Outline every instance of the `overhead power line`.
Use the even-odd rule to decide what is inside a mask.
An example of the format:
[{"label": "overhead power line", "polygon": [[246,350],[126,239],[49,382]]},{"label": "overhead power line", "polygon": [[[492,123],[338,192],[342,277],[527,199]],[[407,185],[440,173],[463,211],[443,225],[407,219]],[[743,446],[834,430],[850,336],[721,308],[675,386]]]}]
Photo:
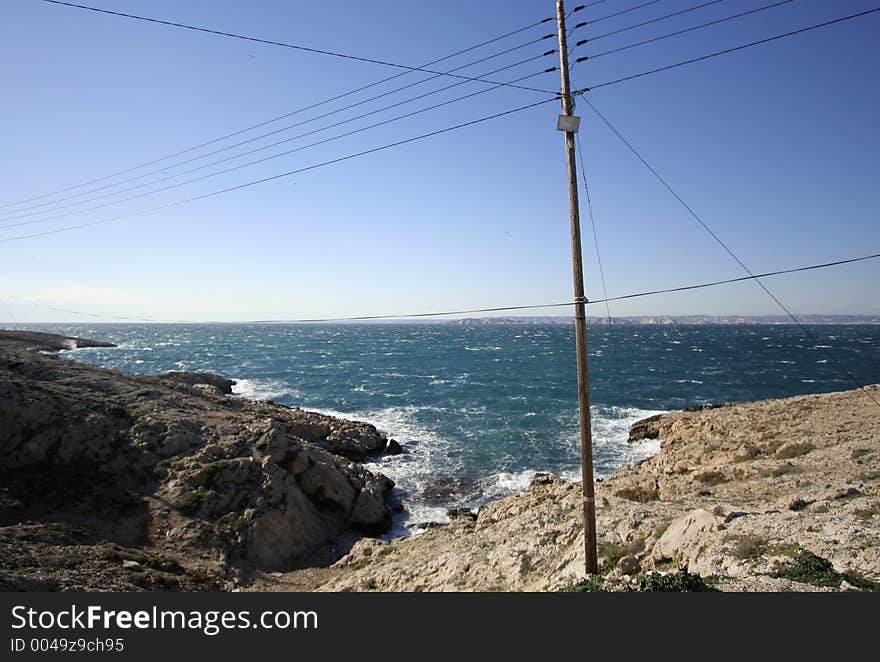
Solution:
[{"label": "overhead power line", "polygon": [[[584,100],[591,109],[637,158],[679,202],[699,224],[729,255],[768,296],[801,330],[807,338],[816,341],[815,337],[812,333],[784,303],[749,268],[706,222],[697,214],[657,171],[654,167],[649,164],[634,147],[585,96]],[[847,374],[853,381],[857,381],[852,371],[846,366],[839,362],[835,356],[829,352],[829,356],[841,371]],[[880,408],[880,402],[865,390],[865,395]]]},{"label": "overhead power line", "polygon": [[850,15],[770,37],[687,60],[603,83],[575,90],[575,95],[616,84],[665,71],[745,49],[750,47],[767,43],[780,39],[796,35],[868,15],[880,11],[880,6],[872,9]]},{"label": "overhead power line", "polygon": [[[725,0],[710,0],[699,5],[681,10],[652,19],[611,31],[601,35],[594,36],[577,41],[574,45],[569,48],[569,55],[573,56],[574,52],[583,47],[586,43],[595,41],[602,38],[621,33],[658,22],[716,4]],[[571,64],[570,70],[573,70],[582,60],[575,59]],[[574,29],[567,34],[570,41]],[[585,27],[586,23],[580,23],[577,27]]]},{"label": "overhead power line", "polygon": [[[602,299],[588,300],[586,305],[592,305],[707,288],[747,281],[756,278],[766,278],[789,274],[823,269],[880,258],[880,253],[816,264],[746,276],[676,287],[633,293]],[[573,306],[575,301],[560,303],[508,306],[474,309],[465,309],[437,312],[428,312],[388,315],[373,315],[350,317],[287,319],[246,320],[238,323],[311,323],[378,320],[435,317],[455,315],[553,308]],[[101,319],[161,323],[182,323],[199,324],[208,322],[197,322],[190,320],[161,320],[150,318],[98,314],[54,307],[40,304],[27,300],[21,300],[31,305],[64,313]]]},{"label": "overhead power line", "polygon": [[594,41],[642,27],[652,24],[694,11],[725,1],[723,0],[710,0],[701,4],[687,8],[662,16],[618,29],[602,34],[590,37],[589,41]]},{"label": "overhead power line", "polygon": [[[15,206],[61,194],[123,175],[203,148],[299,114],[350,96],[393,80],[413,73],[414,71],[406,70],[322,100],[312,103],[289,112],[219,137],[131,167],[69,187],[10,203],[0,205],[0,209]],[[425,68],[540,26],[554,19],[548,18],[530,24],[457,51],[424,64],[420,68]]]},{"label": "overhead power line", "polygon": [[[52,208],[20,213],[9,213],[3,221],[13,221],[54,212],[122,194],[173,179],[252,154],[259,152],[362,119],[464,85],[468,81],[459,81],[440,88],[358,115],[218,160],[150,181]],[[422,113],[488,92],[500,89],[503,85],[496,85],[431,106],[324,140],[215,173],[157,190],[143,195],[159,192],[276,158],[310,147],[322,144]],[[119,186],[154,174],[161,173],[262,139],[360,105],[366,102],[361,102],[238,143],[174,164],[108,185],[77,194],[69,199]],[[44,222],[103,208],[143,196],[138,195],[90,208],[56,215],[41,219],[21,222],[3,223],[0,228],[16,227]],[[555,53],[555,48],[543,53],[491,71],[490,75],[529,63]],[[555,70],[556,66],[525,76],[519,77],[508,82],[524,81]],[[64,201],[58,200],[37,206],[48,206]],[[369,100],[374,100],[388,95],[382,94]]]},{"label": "overhead power line", "polygon": [[[180,182],[84,209],[53,215],[45,218],[2,224],[0,229],[38,224],[89,212],[94,211],[195,183],[279,158],[313,147],[331,142],[414,116],[498,89],[498,86],[481,90],[414,111],[285,151]],[[91,200],[101,199],[172,179],[260,151],[301,137],[344,124],[351,120],[346,120],[278,142],[229,157],[163,178],[116,192],[95,197]],[[526,80],[555,70],[555,66],[541,71],[514,80]],[[375,111],[352,119],[359,119],[380,111]],[[400,103],[388,107],[383,110],[399,105]],[[82,201],[75,204],[83,204],[88,201]]]},{"label": "overhead power line", "polygon": [[25,235],[4,238],[0,238],[0,243],[8,242],[56,234],[138,216],[186,204],[283,178],[389,149],[453,131],[537,107],[558,99],[555,95],[551,98],[466,122],[392,143],[303,167],[297,169],[222,189],[148,209],[98,220]]},{"label": "overhead power line", "polygon": [[[579,22],[566,31],[566,39],[569,40],[575,31],[589,25],[597,23],[644,8],[645,7],[656,4],[663,0],[650,0],[650,1],[609,14],[602,16]],[[569,12],[568,16],[587,7],[580,6]]]},{"label": "overhead power line", "polygon": [[581,148],[581,141],[575,133],[575,139],[584,189],[594,242],[603,293],[605,300],[607,316],[609,324],[611,324],[611,312],[608,297],[604,270],[601,257],[595,220],[589,187],[587,179],[586,170]]},{"label": "overhead power line", "polygon": [[[116,16],[169,26],[270,45],[283,47],[301,51],[324,55],[412,71],[417,71],[426,73],[447,75],[452,77],[493,84],[498,82],[453,74],[447,74],[429,69],[347,54],[332,51],[249,36],[179,23],[141,16],[55,0],[43,0],[44,2]],[[511,85],[520,89],[544,93],[554,93],[549,91],[521,86]]]},{"label": "overhead power line", "polygon": [[[794,0],[782,0],[777,2],[733,15],[708,22],[652,38],[598,53],[578,58],[577,62],[596,59],[596,58],[628,50],[637,47],[657,42],[665,39],[684,34],[708,27],[720,24],[743,17],[764,11],[794,2]],[[586,39],[578,42],[578,45],[588,44],[595,40]]]}]

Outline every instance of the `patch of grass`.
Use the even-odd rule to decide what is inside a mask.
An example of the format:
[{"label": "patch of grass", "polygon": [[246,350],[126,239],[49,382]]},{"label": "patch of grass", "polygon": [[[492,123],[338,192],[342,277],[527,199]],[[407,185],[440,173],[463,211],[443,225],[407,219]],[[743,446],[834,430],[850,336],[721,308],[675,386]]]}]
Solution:
[{"label": "patch of grass", "polygon": [[719,471],[705,471],[694,476],[696,480],[706,485],[717,485],[726,482],[728,480],[724,473]]},{"label": "patch of grass", "polygon": [[778,439],[778,438],[769,441],[765,446],[764,450],[767,455],[772,455],[785,443],[785,439]]},{"label": "patch of grass", "polygon": [[604,578],[600,575],[591,575],[582,581],[564,588],[561,592],[572,592],[576,593],[591,592],[607,592],[604,586]]},{"label": "patch of grass", "polygon": [[659,488],[655,485],[650,488],[642,486],[638,486],[623,488],[614,493],[615,495],[622,498],[643,503],[659,500]]},{"label": "patch of grass", "polygon": [[597,546],[598,555],[603,561],[602,565],[605,570],[609,570],[613,569],[621,558],[625,555],[625,551],[623,547],[615,543],[604,541],[600,541]]},{"label": "patch of grass", "polygon": [[748,534],[742,535],[732,535],[725,538],[725,541],[733,543],[730,550],[731,555],[738,560],[749,560],[759,558],[767,549],[768,545],[768,541],[762,537]]},{"label": "patch of grass", "polygon": [[777,468],[766,470],[760,475],[765,478],[769,477],[778,478],[789,475],[797,474],[802,472],[802,470],[789,462],[783,464],[776,467]]},{"label": "patch of grass", "polygon": [[219,473],[232,464],[231,460],[227,459],[221,459],[205,465],[201,471],[201,476],[206,484],[213,483]]},{"label": "patch of grass", "polygon": [[851,458],[855,460],[863,457],[871,453],[871,449],[867,448],[858,448],[853,450],[851,454]]},{"label": "patch of grass", "polygon": [[864,473],[859,476],[860,479],[867,482],[871,482],[880,480],[880,471],[872,471]]},{"label": "patch of grass", "polygon": [[776,578],[781,578],[822,587],[839,588],[844,581],[855,587],[870,591],[880,591],[880,584],[851,573],[840,573],[835,570],[831,562],[807,550],[801,550],[797,557],[793,558],[792,561],[771,575]]},{"label": "patch of grass", "polygon": [[872,501],[867,507],[858,509],[854,511],[855,516],[864,521],[867,522],[871,521],[875,516],[880,515],[880,501]]},{"label": "patch of grass", "polygon": [[701,576],[689,573],[686,569],[681,569],[676,572],[663,575],[656,573],[651,573],[642,578],[638,585],[638,590],[645,592],[706,592],[715,590],[706,583]]},{"label": "patch of grass", "polygon": [[780,459],[791,459],[805,455],[815,449],[815,445],[808,442],[795,442],[781,447],[776,453],[776,457]]},{"label": "patch of grass", "polygon": [[743,450],[743,452],[738,454],[734,457],[734,462],[739,463],[750,461],[756,459],[762,455],[761,451],[758,447],[751,445],[747,445]]},{"label": "patch of grass", "polygon": [[177,501],[176,506],[178,510],[184,514],[190,515],[198,511],[202,504],[206,493],[201,489],[196,490],[185,494]]}]

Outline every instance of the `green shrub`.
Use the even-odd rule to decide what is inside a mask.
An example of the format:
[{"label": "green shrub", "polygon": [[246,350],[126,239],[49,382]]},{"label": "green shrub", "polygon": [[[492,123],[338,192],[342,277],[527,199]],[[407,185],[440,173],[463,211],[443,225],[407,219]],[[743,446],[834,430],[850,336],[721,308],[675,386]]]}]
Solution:
[{"label": "green shrub", "polygon": [[867,590],[874,591],[880,590],[880,584],[851,573],[840,573],[835,570],[831,562],[807,550],[801,550],[797,557],[770,576],[822,587],[839,588],[844,580],[853,586]]},{"label": "green shrub", "polygon": [[684,568],[676,572],[663,575],[656,573],[651,573],[642,578],[638,587],[638,591],[649,592],[706,592],[715,590],[706,584],[700,575],[690,573]]}]

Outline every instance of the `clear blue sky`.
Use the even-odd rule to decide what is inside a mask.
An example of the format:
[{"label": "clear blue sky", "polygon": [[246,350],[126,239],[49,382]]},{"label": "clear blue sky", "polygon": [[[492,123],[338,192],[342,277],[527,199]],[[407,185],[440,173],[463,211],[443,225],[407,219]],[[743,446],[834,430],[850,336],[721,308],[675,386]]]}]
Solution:
[{"label": "clear blue sky", "polygon": [[[166,319],[235,320],[392,313],[564,301],[572,297],[563,137],[555,129],[558,106],[552,103],[515,115],[273,182],[147,215],[48,236],[0,243],[0,324],[12,315],[19,321],[88,319],[35,307],[28,302],[100,314]],[[880,134],[877,130],[880,13],[871,16],[589,93],[589,97],[755,272],[879,252]],[[5,0],[0,23],[3,147],[0,171],[0,204],[81,183],[171,153],[391,75],[394,69],[102,15],[31,0]],[[95,0],[86,4],[416,66],[554,14],[553,1],[307,2],[208,0]],[[582,141],[610,295],[743,275],[740,269],[582,103]],[[0,239],[133,212],[323,161],[541,100],[542,93],[504,89],[242,170],[111,207],[39,224],[0,229]],[[587,86],[870,8],[877,0],[797,0],[776,9],[579,64],[573,70],[574,86]],[[766,281],[796,312],[880,314],[880,264],[873,262]],[[612,314],[758,314],[779,312],[753,282],[614,305]],[[596,53],[757,7],[772,0],[725,0],[702,10],[597,41],[574,55]],[[594,36],[698,4],[701,0],[666,0],[578,31],[576,38]],[[288,144],[287,149],[483,88],[481,83],[467,83],[448,92]],[[274,137],[280,139],[454,82],[440,79]],[[448,68],[512,47],[555,29],[551,23],[438,65]],[[427,76],[416,73],[266,128],[278,128]],[[555,46],[548,40],[460,72],[478,76]],[[586,207],[583,212],[588,297],[602,296]],[[572,18],[591,20],[639,4],[638,0],[609,0]],[[555,55],[495,75],[507,81],[557,64]],[[558,87],[558,72],[525,83],[552,90]]]}]

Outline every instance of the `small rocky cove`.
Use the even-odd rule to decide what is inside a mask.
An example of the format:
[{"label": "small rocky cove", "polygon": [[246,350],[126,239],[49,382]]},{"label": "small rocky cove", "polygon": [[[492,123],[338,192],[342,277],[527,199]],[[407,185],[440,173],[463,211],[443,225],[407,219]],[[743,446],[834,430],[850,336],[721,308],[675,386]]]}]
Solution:
[{"label": "small rocky cove", "polygon": [[50,352],[92,342],[37,333],[1,332],[0,343],[0,588],[7,590],[219,590],[236,588],[256,569],[275,570],[334,561],[361,537],[388,531],[392,519],[386,501],[393,484],[388,478],[362,468],[360,460],[384,452],[389,440],[373,426],[266,403],[230,397],[232,382],[210,374],[174,373],[153,378],[106,370],[60,358]]},{"label": "small rocky cove", "polygon": [[[93,341],[33,332],[0,330],[0,590],[318,590],[443,591],[649,590],[661,576],[697,577],[695,586],[726,590],[875,590],[880,580],[880,410],[864,392],[854,391],[684,410],[647,419],[633,426],[630,439],[660,438],[662,451],[651,459],[624,468],[596,484],[602,575],[583,583],[583,536],[580,524],[580,487],[549,474],[537,474],[528,492],[493,502],[478,511],[451,511],[449,524],[432,526],[423,534],[386,541],[375,537],[390,530],[392,480],[361,465],[364,459],[401,449],[372,425],[231,396],[232,381],[202,372],[144,376],[94,367],[59,357],[57,350],[94,346]],[[867,393],[880,400],[880,387],[870,386]]]}]

